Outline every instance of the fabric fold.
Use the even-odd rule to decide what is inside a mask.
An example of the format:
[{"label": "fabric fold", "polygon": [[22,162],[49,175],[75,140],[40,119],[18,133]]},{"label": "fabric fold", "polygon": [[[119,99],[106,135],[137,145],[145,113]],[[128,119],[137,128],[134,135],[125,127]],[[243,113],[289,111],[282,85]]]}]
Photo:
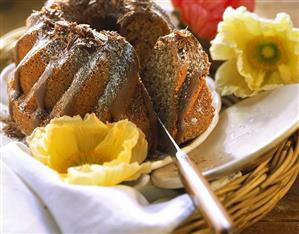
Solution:
[{"label": "fabric fold", "polygon": [[[30,156],[28,148],[23,144],[19,142],[12,142],[0,148],[2,163],[7,170],[2,171],[7,175],[9,171],[15,173],[16,178],[20,178],[18,182],[24,184],[16,186],[21,190],[29,190],[37,208],[32,207],[32,211],[39,210],[44,206],[48,209],[49,213],[35,217],[39,219],[39,225],[46,225],[44,218],[52,216],[55,221],[50,227],[45,227],[50,233],[52,227],[56,234],[58,228],[63,233],[166,233],[170,232],[174,229],[193,212],[194,208],[193,204],[189,196],[185,194],[177,197],[168,201],[149,204],[145,197],[136,190],[128,186],[122,185],[110,187],[92,186],[84,186],[67,184],[61,181],[58,174]],[[14,189],[8,189],[4,199],[4,204],[10,195],[14,193]],[[10,232],[9,225],[4,225],[4,232]],[[8,218],[18,218],[12,216],[17,213],[10,212]],[[28,203],[27,211],[33,205]],[[24,219],[30,218],[30,212]],[[11,188],[12,184],[8,183],[8,188]],[[3,209],[10,209],[4,206]],[[7,210],[3,210],[4,215]]]}]

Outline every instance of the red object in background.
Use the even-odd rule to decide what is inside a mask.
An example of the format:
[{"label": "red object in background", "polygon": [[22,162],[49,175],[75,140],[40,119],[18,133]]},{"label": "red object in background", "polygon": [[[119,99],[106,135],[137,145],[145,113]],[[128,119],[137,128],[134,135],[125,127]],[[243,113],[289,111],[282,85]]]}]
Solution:
[{"label": "red object in background", "polygon": [[222,17],[223,13],[228,6],[230,6],[234,8],[238,8],[240,6],[245,6],[249,11],[253,11],[255,6],[255,0],[171,0],[174,6],[180,13],[181,19],[184,24],[189,26],[194,33],[198,36],[204,39],[210,40],[214,38],[217,32],[217,26],[220,21],[222,21]]}]

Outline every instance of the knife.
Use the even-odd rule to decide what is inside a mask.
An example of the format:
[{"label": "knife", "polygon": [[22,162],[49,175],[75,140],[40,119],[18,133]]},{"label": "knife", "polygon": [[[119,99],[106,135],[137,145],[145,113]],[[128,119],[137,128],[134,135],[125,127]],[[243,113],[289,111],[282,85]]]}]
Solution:
[{"label": "knife", "polygon": [[185,152],[181,150],[172,137],[160,119],[158,117],[158,126],[159,140],[162,144],[163,150],[171,156],[176,157],[176,164],[183,184],[186,190],[192,198],[194,204],[200,212],[211,228],[215,233],[220,234],[233,233],[233,224],[232,220],[226,210],[220,202],[217,197],[212,190],[208,182],[201,173],[196,165],[191,161],[189,157]]}]

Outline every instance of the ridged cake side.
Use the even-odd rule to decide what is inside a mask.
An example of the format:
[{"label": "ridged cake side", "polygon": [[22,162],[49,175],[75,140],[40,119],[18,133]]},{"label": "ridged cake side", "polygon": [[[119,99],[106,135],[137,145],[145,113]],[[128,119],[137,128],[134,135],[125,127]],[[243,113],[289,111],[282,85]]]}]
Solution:
[{"label": "ridged cake side", "polygon": [[23,132],[27,135],[31,133],[35,127],[46,124],[51,118],[64,115],[79,115],[83,116],[87,113],[94,112],[104,121],[111,122],[126,118],[133,121],[146,135],[150,144],[155,141],[155,116],[149,96],[145,91],[138,74],[139,69],[137,56],[132,46],[122,37],[117,33],[105,31],[97,32],[86,25],[79,25],[58,20],[59,11],[46,9],[38,13],[38,19],[34,14],[28,22],[33,25],[29,30],[17,43],[15,60],[18,65],[15,71],[15,75],[9,83],[9,95],[11,115]]}]

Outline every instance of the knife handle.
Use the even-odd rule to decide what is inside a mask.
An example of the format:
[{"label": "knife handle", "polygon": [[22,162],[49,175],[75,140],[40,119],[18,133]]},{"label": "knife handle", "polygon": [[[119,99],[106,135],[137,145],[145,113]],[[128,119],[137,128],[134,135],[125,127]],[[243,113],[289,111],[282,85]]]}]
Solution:
[{"label": "knife handle", "polygon": [[220,234],[233,233],[233,223],[229,215],[212,190],[208,182],[204,177],[199,171],[195,164],[191,161],[187,154],[180,150],[176,153],[177,163],[181,178],[186,190],[191,196],[195,205],[201,213],[212,229],[215,233]]}]

